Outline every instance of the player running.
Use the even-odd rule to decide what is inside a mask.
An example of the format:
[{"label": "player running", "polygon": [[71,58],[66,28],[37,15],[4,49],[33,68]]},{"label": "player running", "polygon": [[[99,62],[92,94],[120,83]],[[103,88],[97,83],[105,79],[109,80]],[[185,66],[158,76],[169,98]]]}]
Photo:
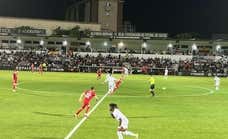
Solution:
[{"label": "player running", "polygon": [[111,95],[119,88],[122,83],[124,76],[122,75],[120,79],[115,82],[115,87],[113,93]]},{"label": "player running", "polygon": [[216,91],[218,91],[220,86],[220,78],[217,76],[215,76],[214,79],[215,83],[215,87]]},{"label": "player running", "polygon": [[94,87],[91,87],[91,89],[86,91],[82,93],[79,99],[79,102],[81,102],[83,98],[83,103],[81,108],[78,110],[76,112],[74,116],[77,117],[79,117],[80,112],[85,109],[86,109],[86,111],[84,115],[85,116],[86,116],[87,118],[90,107],[90,102],[95,96],[97,102],[98,100],[98,96],[97,98],[96,93]]},{"label": "player running", "polygon": [[31,70],[33,74],[34,71],[34,63],[31,64]]},{"label": "player running", "polygon": [[155,91],[154,93],[155,85],[155,80],[151,74],[150,80],[149,78],[150,86],[150,93],[153,95],[151,96],[155,96]]},{"label": "player running", "polygon": [[13,73],[12,79],[13,91],[14,92],[16,92],[18,81],[18,71],[15,69]]},{"label": "player running", "polygon": [[123,67],[123,74],[126,76],[130,75],[129,74],[129,70],[125,67]]},{"label": "player running", "polygon": [[109,94],[113,94],[116,84],[116,82],[117,80],[113,77],[111,73],[108,73],[108,75],[106,77],[105,83],[108,83],[108,92]]},{"label": "player running", "polygon": [[137,139],[138,139],[138,137],[139,135],[134,133],[130,131],[128,131],[128,124],[129,122],[127,118],[118,108],[117,104],[109,104],[111,115],[112,117],[118,121],[119,121],[119,125],[117,131],[118,139],[123,139],[123,135],[130,136],[132,136],[136,138]]},{"label": "player running", "polygon": [[97,80],[100,80],[102,76],[102,69],[100,67],[97,71]]},{"label": "player running", "polygon": [[168,71],[169,73],[167,66],[165,69],[164,78],[167,79],[168,79]]},{"label": "player running", "polygon": [[43,65],[41,63],[39,66],[39,72],[42,76],[43,72]]}]

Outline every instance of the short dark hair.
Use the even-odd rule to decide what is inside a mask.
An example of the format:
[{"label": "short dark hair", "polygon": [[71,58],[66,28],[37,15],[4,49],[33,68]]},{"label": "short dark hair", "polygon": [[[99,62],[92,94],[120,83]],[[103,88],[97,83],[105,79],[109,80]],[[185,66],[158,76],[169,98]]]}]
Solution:
[{"label": "short dark hair", "polygon": [[91,87],[91,90],[95,89],[93,88],[95,87]]},{"label": "short dark hair", "polygon": [[112,109],[117,108],[118,108],[117,104],[113,103],[111,103],[109,104],[110,108],[114,108]]},{"label": "short dark hair", "polygon": [[109,70],[109,74],[112,74],[113,70],[111,67]]}]

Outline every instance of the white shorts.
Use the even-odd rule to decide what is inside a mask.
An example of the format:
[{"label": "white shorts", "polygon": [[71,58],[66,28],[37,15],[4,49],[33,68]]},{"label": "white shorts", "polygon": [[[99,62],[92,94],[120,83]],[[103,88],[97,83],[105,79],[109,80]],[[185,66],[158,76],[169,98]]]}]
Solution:
[{"label": "white shorts", "polygon": [[120,128],[123,127],[121,128],[128,129],[128,120],[123,120],[120,126],[118,127]]},{"label": "white shorts", "polygon": [[109,84],[109,88],[108,88],[110,92],[113,92],[115,88],[115,84]]}]

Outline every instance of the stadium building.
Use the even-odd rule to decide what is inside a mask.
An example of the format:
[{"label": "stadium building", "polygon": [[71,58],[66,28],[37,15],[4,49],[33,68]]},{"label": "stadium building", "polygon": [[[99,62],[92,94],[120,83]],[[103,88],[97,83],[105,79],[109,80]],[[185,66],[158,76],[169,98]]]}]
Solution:
[{"label": "stadium building", "polygon": [[102,31],[119,32],[123,31],[123,5],[124,1],[122,0],[73,0],[71,1],[70,1],[68,5],[69,5],[66,12],[66,20],[72,21],[87,22],[97,23],[101,25],[101,27]]},{"label": "stadium building", "polygon": [[[30,33],[28,32],[20,35],[28,35],[28,36],[33,34],[32,31],[34,31],[35,34],[39,35],[43,35],[47,36],[51,35],[56,28],[61,27],[61,29],[70,29],[76,26],[78,26],[83,30],[88,29],[92,31],[100,31],[101,29],[101,28],[100,24],[88,23],[77,22],[63,21],[50,20],[38,19],[21,18],[7,17],[0,17],[0,25],[1,31],[0,29],[0,34],[4,34],[8,35],[13,32],[10,32],[9,29],[25,26],[27,26],[32,28],[35,30],[29,30],[32,32]],[[36,30],[34,29],[41,29],[40,31]],[[20,34],[19,32],[18,34]]]},{"label": "stadium building", "polygon": [[[36,63],[36,68],[40,62],[45,62],[48,66],[47,71],[72,71],[95,72],[99,67],[108,68],[114,67],[118,71],[124,65],[131,69],[132,73],[154,72],[154,74],[162,74],[163,70],[168,67],[173,75],[194,75],[209,76],[217,74],[223,76],[227,76],[227,69],[228,41],[216,39],[216,40],[179,39],[169,38],[168,33],[141,33],[117,32],[104,29],[103,25],[99,23],[92,23],[57,21],[52,20],[30,19],[20,18],[0,17],[0,61],[1,69],[12,69],[16,67],[21,70],[29,70],[31,63]],[[104,21],[109,18],[104,17]],[[85,58],[87,60],[82,60],[81,58]],[[74,62],[78,60],[78,64]],[[91,6],[89,9],[93,9]]]}]

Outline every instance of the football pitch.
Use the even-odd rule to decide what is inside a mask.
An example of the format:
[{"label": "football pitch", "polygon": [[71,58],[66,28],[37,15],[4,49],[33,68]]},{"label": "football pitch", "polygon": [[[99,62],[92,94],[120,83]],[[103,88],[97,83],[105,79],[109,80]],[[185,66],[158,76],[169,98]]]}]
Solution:
[{"label": "football pitch", "polygon": [[[221,78],[221,86],[219,91],[214,91],[214,82],[213,77],[184,77],[170,76],[167,81],[161,76],[155,76],[156,84],[156,97],[151,97],[149,91],[148,75],[131,75],[126,78],[118,91],[113,95],[106,98],[72,137],[72,139],[117,139],[116,130],[119,122],[111,118],[108,105],[110,103],[117,103],[120,109],[129,118],[129,130],[140,134],[140,139],[228,139],[228,78]],[[101,80],[96,80],[96,74],[76,73],[44,73],[42,76],[37,73],[25,72],[19,72],[19,84],[17,92],[13,93],[11,88],[12,82],[12,71],[0,71],[0,139],[63,139],[76,124],[81,120],[73,117],[74,112],[82,105],[78,101],[80,94],[92,86],[94,86],[100,99],[107,91],[107,85],[103,83],[105,78],[104,74]],[[118,78],[121,76],[114,73],[114,77]],[[93,99],[92,106],[96,103]],[[125,137],[125,139],[131,139],[131,137]]]}]

